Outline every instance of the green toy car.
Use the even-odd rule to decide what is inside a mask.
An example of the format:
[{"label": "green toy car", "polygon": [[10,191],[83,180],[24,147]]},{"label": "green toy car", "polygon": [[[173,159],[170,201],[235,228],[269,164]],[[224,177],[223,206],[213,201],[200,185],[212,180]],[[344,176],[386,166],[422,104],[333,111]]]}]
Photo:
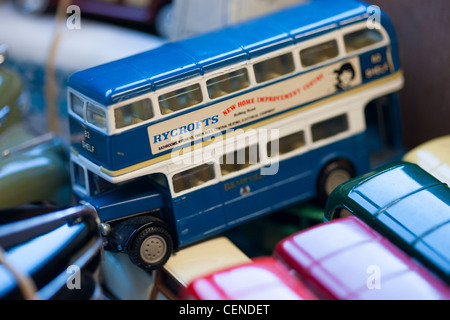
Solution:
[{"label": "green toy car", "polygon": [[332,193],[328,199],[324,215],[325,221],[351,215],[356,215],[399,247],[431,269],[448,283],[450,283],[450,188],[417,165],[409,162],[398,162],[388,165],[339,185]]},{"label": "green toy car", "polygon": [[[24,120],[22,104],[22,80],[16,72],[0,64],[0,209],[13,207],[29,203],[49,203],[59,206],[68,206],[71,200],[70,177],[68,168],[67,151],[63,141],[53,133],[47,133],[41,136],[37,136],[31,133]],[[4,61],[5,46],[0,46],[0,61]]]}]

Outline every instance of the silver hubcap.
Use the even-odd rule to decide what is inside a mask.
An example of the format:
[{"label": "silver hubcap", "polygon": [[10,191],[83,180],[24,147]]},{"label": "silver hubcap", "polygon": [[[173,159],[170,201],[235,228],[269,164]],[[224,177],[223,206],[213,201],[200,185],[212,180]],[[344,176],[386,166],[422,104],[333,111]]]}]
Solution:
[{"label": "silver hubcap", "polygon": [[325,186],[325,190],[327,195],[330,195],[333,190],[342,183],[347,181],[351,179],[351,177],[349,173],[345,170],[341,169],[338,169],[331,172],[328,177]]},{"label": "silver hubcap", "polygon": [[140,254],[143,261],[149,264],[157,263],[164,257],[167,251],[167,246],[166,242],[162,236],[156,235],[152,235],[144,240],[141,246],[140,250]]}]

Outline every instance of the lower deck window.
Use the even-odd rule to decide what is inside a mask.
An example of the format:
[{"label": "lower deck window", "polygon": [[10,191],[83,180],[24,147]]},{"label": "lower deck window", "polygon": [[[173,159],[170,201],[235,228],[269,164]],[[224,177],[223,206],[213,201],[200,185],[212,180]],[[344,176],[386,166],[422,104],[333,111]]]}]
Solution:
[{"label": "lower deck window", "polygon": [[241,149],[225,155],[221,157],[220,166],[222,175],[226,175],[234,172],[242,170],[246,168],[259,162],[259,152],[257,144],[252,146],[244,148],[246,149]]},{"label": "lower deck window", "polygon": [[313,124],[311,128],[313,142],[331,137],[345,131],[349,129],[348,121],[346,113],[338,116]]},{"label": "lower deck window", "polygon": [[83,190],[86,190],[87,186],[86,182],[85,173],[84,169],[76,163],[72,162],[72,166],[73,182],[74,186],[79,188]]},{"label": "lower deck window", "polygon": [[213,165],[204,164],[194,168],[175,174],[172,179],[174,189],[175,193],[178,193],[201,185],[215,178]]},{"label": "lower deck window", "polygon": [[91,173],[89,171],[89,176],[91,183],[91,193],[93,192],[94,195],[100,194],[112,189],[116,186],[115,185],[105,180],[99,176]]},{"label": "lower deck window", "polygon": [[303,130],[289,135],[279,138],[278,143],[278,151],[274,146],[272,141],[267,144],[267,153],[268,157],[279,156],[300,148],[305,145],[305,139]]}]

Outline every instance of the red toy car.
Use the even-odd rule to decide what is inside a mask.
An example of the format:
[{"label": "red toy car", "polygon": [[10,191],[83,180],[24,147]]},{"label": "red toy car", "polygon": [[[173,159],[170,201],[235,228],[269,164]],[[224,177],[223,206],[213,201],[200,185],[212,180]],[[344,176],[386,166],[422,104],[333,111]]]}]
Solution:
[{"label": "red toy car", "polygon": [[351,300],[395,299],[410,300],[450,300],[450,287],[417,262],[359,219],[353,216],[338,219],[319,225],[293,235],[280,242],[275,248],[274,256],[296,272],[302,281],[328,299]]},{"label": "red toy car", "polygon": [[181,299],[200,300],[315,300],[318,298],[300,281],[294,276],[281,264],[271,257],[257,258],[251,262],[222,270],[206,276],[197,279],[191,282],[188,286],[181,294]]},{"label": "red toy car", "polygon": [[428,270],[356,217],[351,216],[320,224],[295,234],[281,241],[274,250],[273,257],[257,258],[251,262],[216,272],[196,279],[190,283],[180,296],[181,299],[213,300],[278,299],[374,300],[450,300],[450,287]]}]

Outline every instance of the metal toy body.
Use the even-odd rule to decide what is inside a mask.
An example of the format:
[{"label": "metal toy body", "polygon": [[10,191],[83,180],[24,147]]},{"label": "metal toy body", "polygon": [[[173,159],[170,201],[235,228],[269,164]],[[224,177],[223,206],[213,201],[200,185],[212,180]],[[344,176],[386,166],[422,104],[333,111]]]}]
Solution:
[{"label": "metal toy body", "polygon": [[301,281],[292,274],[278,261],[270,257],[255,259],[251,262],[215,272],[210,275],[198,278],[191,282],[185,290],[181,294],[182,299],[211,300],[316,300],[317,298]]},{"label": "metal toy body", "polygon": [[[314,197],[326,198],[334,187],[345,180],[369,170],[379,150],[390,149],[392,157],[401,155],[399,128],[400,116],[396,92],[404,85],[398,57],[395,32],[387,17],[382,13],[379,28],[367,28],[368,6],[356,1],[335,1],[321,0],[306,3],[239,25],[189,39],[165,44],[153,50],[72,74],[68,84],[69,118],[72,146],[71,158],[73,190],[79,198],[95,207],[103,223],[110,249],[128,253],[131,259],[144,268],[158,268],[167,260],[171,252],[241,223]],[[383,146],[379,127],[384,127],[391,138],[389,144]],[[157,240],[149,255],[142,254],[141,247],[150,244],[150,239]],[[379,122],[387,118],[391,120],[381,126]]]},{"label": "metal toy body", "polygon": [[438,137],[424,143],[414,148],[406,153],[403,158],[404,161],[415,163],[440,180],[450,186],[450,135],[446,135],[444,136]]},{"label": "metal toy body", "polygon": [[291,236],[280,242],[275,249],[274,254],[278,259],[284,262],[287,267],[295,271],[304,282],[317,290],[322,298],[344,300],[372,300],[376,299],[389,300],[448,300],[450,296],[450,287],[405,253],[358,218],[354,217],[346,217],[305,230]]},{"label": "metal toy body", "polygon": [[414,163],[401,162],[385,166],[342,184],[335,189],[328,200],[324,219],[329,220],[352,214],[357,216],[396,244],[406,252],[416,258],[443,278],[446,282],[450,283],[450,188]]},{"label": "metal toy body", "polygon": [[103,242],[98,227],[96,212],[89,207],[79,206],[63,210],[55,211],[50,208],[40,208],[24,207],[12,209],[2,212],[1,218],[0,235],[1,258],[0,271],[0,298],[5,300],[30,299],[56,300],[63,299],[102,299],[102,290],[100,286],[99,275],[103,249]]},{"label": "metal toy body", "polygon": [[[253,262],[241,264],[201,276],[191,281],[179,297],[200,300],[215,299],[219,300],[232,299],[290,299],[375,300],[450,300],[450,287],[428,270],[358,218],[354,217],[345,217],[300,231],[280,241],[273,251],[273,256],[254,259]],[[286,295],[294,285],[300,288],[295,290],[300,297]]]}]

